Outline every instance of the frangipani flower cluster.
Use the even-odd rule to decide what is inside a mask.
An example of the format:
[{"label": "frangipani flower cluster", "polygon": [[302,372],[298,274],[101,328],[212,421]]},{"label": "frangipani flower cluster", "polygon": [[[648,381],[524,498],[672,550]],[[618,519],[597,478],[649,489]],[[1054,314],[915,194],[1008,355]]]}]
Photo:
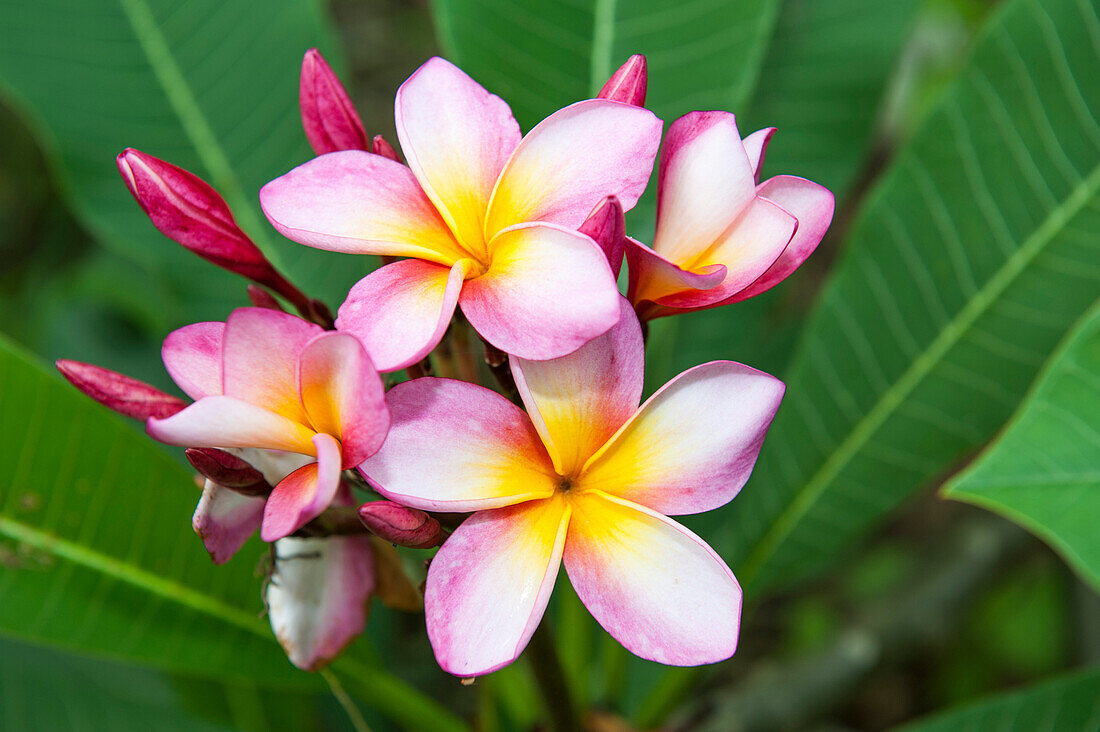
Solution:
[{"label": "frangipani flower cluster", "polygon": [[[116,411],[145,421],[151,437],[181,447],[206,481],[193,523],[215,563],[227,562],[256,532],[274,547],[275,567],[265,595],[272,626],[294,664],[312,670],[332,659],[363,629],[371,595],[408,610],[421,609],[413,577],[396,590],[379,577],[406,576],[389,543],[423,550],[442,545],[428,565],[423,601],[428,636],[442,669],[463,678],[488,673],[516,660],[539,625],[561,565],[592,616],[621,644],[643,658],[674,665],[697,665],[729,658],[737,647],[742,593],[730,568],[702,539],[668,517],[712,510],[730,501],[747,481],[785,388],[776,378],[732,361],[713,361],[683,372],[642,403],[645,320],[744,300],[783,281],[813,251],[832,219],[832,194],[793,175],[757,182],[772,128],[741,137],[731,113],[694,111],[672,123],[661,144],[663,122],[645,108],[645,59],[636,55],[615,73],[595,99],[576,101],[522,134],[507,105],[445,59],[430,59],[399,88],[394,112],[402,156],[381,137],[369,138],[344,89],[318,52],[310,50],[303,64],[300,92],[303,126],[317,156],[265,185],[258,196],[275,229],[300,244],[341,252],[381,255],[389,262],[352,287],[334,320],[325,304],[302,293],[261,254],[211,186],[189,172],[130,148],[117,161],[127,186],[160,231],[209,260],[250,279],[249,306],[232,311],[225,321],[187,325],[167,336],[162,353],[168,373],[193,404],[99,367],[67,361],[57,365],[78,388]],[[660,147],[657,223],[652,248],[627,235],[623,216],[644,192]],[[472,333],[485,341],[485,366],[468,358]],[[410,378],[388,388],[381,374],[403,369]],[[615,283],[626,258],[626,298]],[[285,313],[276,295],[298,311]]]}]

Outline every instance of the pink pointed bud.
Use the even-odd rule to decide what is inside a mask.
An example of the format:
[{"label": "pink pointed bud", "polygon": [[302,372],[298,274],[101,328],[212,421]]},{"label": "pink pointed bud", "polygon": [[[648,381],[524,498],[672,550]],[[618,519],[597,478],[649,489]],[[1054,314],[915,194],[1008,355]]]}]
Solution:
[{"label": "pink pointed bud", "polygon": [[306,301],[305,296],[278,273],[259,249],[237,225],[226,202],[210,185],[194,174],[169,163],[128,147],[117,158],[118,169],[131,193],[159,231],[191,251],[216,265],[268,287],[296,304]]},{"label": "pink pointed bud", "polygon": [[372,145],[372,153],[385,157],[396,162],[401,162],[398,153],[382,135],[377,135],[373,138]]},{"label": "pink pointed bud", "polygon": [[187,448],[184,453],[196,471],[212,482],[241,494],[251,496],[268,495],[273,489],[261,472],[244,460],[223,450],[212,448]]},{"label": "pink pointed bud", "polygon": [[597,98],[621,102],[637,106],[644,106],[647,88],[647,66],[645,56],[636,53],[628,59],[607,81],[598,94]]},{"label": "pink pointed bud", "polygon": [[254,306],[272,310],[285,311],[275,298],[266,290],[256,285],[250,284],[247,287],[248,299]]},{"label": "pink pointed bud", "polygon": [[339,79],[317,49],[308,50],[303,60],[300,81],[299,97],[303,128],[312,147],[318,155],[343,150],[372,150],[363,125]]},{"label": "pink pointed bud", "polygon": [[614,276],[617,278],[621,269],[626,243],[624,211],[616,196],[608,196],[596,206],[579,228],[580,233],[589,236],[599,245],[606,255]]},{"label": "pink pointed bud", "polygon": [[443,542],[445,535],[438,521],[422,511],[404,506],[390,501],[381,500],[365,503],[359,507],[359,516],[364,525],[377,536],[392,543],[412,548],[428,548],[436,546]]},{"label": "pink pointed bud", "polygon": [[56,361],[56,366],[60,373],[79,390],[101,404],[125,416],[144,421],[151,417],[162,419],[173,415],[188,405],[183,400],[167,394],[145,383],[119,373],[94,365],[64,359]]}]

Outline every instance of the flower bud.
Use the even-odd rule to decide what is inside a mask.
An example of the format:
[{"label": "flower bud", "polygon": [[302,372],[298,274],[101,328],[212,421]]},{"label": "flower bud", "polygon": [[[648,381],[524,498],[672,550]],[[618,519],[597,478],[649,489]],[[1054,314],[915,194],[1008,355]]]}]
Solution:
[{"label": "flower bud", "polygon": [[268,287],[296,304],[305,301],[305,296],[279,274],[250,238],[238,227],[226,202],[210,185],[194,174],[169,163],[128,147],[117,158],[118,169],[131,193],[159,231],[191,251],[218,266]]},{"label": "flower bud", "polygon": [[223,450],[212,448],[187,448],[184,453],[196,471],[212,482],[241,494],[251,496],[268,495],[273,489],[261,472],[244,460]]},{"label": "flower bud", "polygon": [[377,135],[373,138],[372,147],[372,152],[377,155],[387,158],[396,162],[401,162],[398,153],[382,135]]},{"label": "flower bud", "polygon": [[318,50],[314,48],[307,51],[303,60],[300,81],[299,97],[303,128],[312,147],[318,155],[343,150],[372,150],[363,125],[340,81]]},{"label": "flower bud", "polygon": [[621,269],[626,243],[624,211],[616,196],[608,196],[596,206],[579,228],[579,232],[590,237],[600,246],[608,260],[614,276],[617,278]]},{"label": "flower bud", "polygon": [[282,311],[284,310],[275,298],[266,290],[256,285],[250,284],[247,287],[247,295],[250,302],[256,307]]},{"label": "flower bud", "polygon": [[636,53],[630,57],[607,81],[598,94],[597,98],[621,102],[637,106],[644,106],[647,88],[647,68],[645,56]]},{"label": "flower bud", "polygon": [[94,365],[64,359],[56,361],[56,366],[60,373],[79,390],[101,404],[125,416],[144,421],[151,417],[162,419],[173,415],[187,406],[183,400],[167,394],[145,383],[119,373]]},{"label": "flower bud", "polygon": [[441,544],[446,537],[438,521],[422,511],[404,506],[390,501],[381,500],[365,503],[359,507],[360,520],[375,535],[392,543],[412,548],[429,548]]}]

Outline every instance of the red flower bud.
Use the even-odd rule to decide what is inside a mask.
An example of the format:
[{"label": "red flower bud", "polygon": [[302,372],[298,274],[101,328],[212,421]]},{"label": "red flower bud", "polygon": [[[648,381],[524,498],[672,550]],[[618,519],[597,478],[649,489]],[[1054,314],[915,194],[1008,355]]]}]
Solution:
[{"label": "red flower bud", "polygon": [[242,494],[252,496],[268,495],[273,488],[266,480],[263,474],[244,460],[223,450],[212,448],[187,448],[184,453],[196,471],[214,483]]},{"label": "red flower bud", "polygon": [[436,546],[443,542],[445,535],[438,521],[422,511],[404,506],[390,501],[381,500],[365,503],[359,507],[359,518],[367,528],[378,537],[395,544],[412,548],[428,548]]},{"label": "red flower bud", "polygon": [[647,88],[647,68],[645,56],[636,53],[628,59],[607,81],[598,94],[596,98],[622,102],[636,106],[644,106]]},{"label": "red flower bud", "polygon": [[252,284],[247,285],[247,295],[249,300],[254,306],[273,310],[284,311],[276,299],[267,291],[262,288]]},{"label": "red flower bud", "polygon": [[188,405],[183,400],[167,394],[145,383],[119,373],[97,366],[70,360],[57,360],[56,366],[60,373],[79,390],[94,400],[123,415],[143,421],[151,417],[161,419],[169,417]]},{"label": "red flower bud", "polygon": [[341,150],[372,150],[363,125],[340,81],[316,48],[308,50],[303,60],[300,81],[299,97],[303,128],[312,147],[318,155]]},{"label": "red flower bud", "polygon": [[387,158],[396,162],[401,162],[398,154],[394,148],[385,139],[382,135],[377,135],[373,138],[372,147],[372,152],[377,155]]},{"label": "red flower bud", "polygon": [[579,228],[579,232],[590,237],[599,245],[606,255],[614,276],[617,278],[621,269],[626,243],[624,211],[616,196],[608,196],[596,206]]}]

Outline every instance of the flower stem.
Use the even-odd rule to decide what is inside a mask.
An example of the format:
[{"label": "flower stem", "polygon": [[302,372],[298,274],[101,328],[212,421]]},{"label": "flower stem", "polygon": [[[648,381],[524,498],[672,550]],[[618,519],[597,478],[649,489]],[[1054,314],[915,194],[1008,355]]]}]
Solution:
[{"label": "flower stem", "polygon": [[539,625],[532,636],[525,652],[532,668],[538,689],[549,718],[550,729],[554,732],[580,732],[581,728],[565,676],[549,624],[544,620]]}]

